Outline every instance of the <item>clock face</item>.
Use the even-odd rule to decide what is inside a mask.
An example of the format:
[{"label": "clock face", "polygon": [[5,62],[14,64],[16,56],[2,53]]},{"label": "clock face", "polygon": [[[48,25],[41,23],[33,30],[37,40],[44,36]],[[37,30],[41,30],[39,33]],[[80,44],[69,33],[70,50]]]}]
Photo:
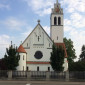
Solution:
[{"label": "clock face", "polygon": [[34,56],[36,59],[40,59],[44,56],[43,55],[41,51],[37,51],[37,53],[36,51]]}]

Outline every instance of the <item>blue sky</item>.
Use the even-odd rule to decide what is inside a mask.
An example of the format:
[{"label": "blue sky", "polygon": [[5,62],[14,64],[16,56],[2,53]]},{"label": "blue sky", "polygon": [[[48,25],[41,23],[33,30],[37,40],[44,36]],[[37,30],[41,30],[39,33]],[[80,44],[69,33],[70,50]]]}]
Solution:
[{"label": "blue sky", "polygon": [[[0,58],[2,58],[5,53],[6,47],[9,47],[11,39],[12,40],[14,45],[15,43],[18,47],[20,45],[21,41],[24,41],[25,39],[34,28],[37,24],[37,20],[39,19],[41,20],[41,24],[48,34],[50,33],[50,17],[51,9],[56,1],[57,0],[0,0]],[[64,37],[71,38],[71,39],[74,43],[74,47],[76,50],[76,55],[79,56],[80,54],[82,45],[85,44],[85,0],[59,0],[59,3],[61,3],[61,6],[64,10]]]}]

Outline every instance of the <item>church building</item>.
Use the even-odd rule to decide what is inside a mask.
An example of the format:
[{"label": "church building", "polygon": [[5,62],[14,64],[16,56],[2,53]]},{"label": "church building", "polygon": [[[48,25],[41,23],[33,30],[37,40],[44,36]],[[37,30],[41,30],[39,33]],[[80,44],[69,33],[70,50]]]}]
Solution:
[{"label": "church building", "polygon": [[64,42],[63,41],[64,36],[63,17],[63,9],[61,7],[60,3],[58,3],[58,0],[57,1],[54,5],[54,9],[53,7],[52,12],[50,18],[50,37],[43,28],[40,23],[40,20],[38,20],[38,24],[37,25],[33,30],[24,41],[19,47],[18,50],[20,56],[19,65],[17,68],[17,70],[22,71],[27,71],[25,70],[30,71],[53,71],[53,70],[50,64],[50,59],[52,50],[53,40],[56,46],[61,46],[63,47],[65,51],[65,55],[63,67],[64,67],[64,71],[67,71],[68,69],[67,54]]}]

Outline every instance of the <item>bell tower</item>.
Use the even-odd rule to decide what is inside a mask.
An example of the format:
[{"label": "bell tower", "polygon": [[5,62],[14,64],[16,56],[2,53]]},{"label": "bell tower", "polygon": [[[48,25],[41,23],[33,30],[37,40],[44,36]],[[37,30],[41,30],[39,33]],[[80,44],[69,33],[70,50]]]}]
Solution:
[{"label": "bell tower", "polygon": [[50,19],[50,27],[51,25],[50,30],[50,34],[51,38],[54,42],[55,43],[63,43],[63,34],[64,36],[63,29],[63,9],[61,7],[60,2],[59,4],[58,0],[56,0],[56,3],[54,5],[54,9],[53,7]]}]

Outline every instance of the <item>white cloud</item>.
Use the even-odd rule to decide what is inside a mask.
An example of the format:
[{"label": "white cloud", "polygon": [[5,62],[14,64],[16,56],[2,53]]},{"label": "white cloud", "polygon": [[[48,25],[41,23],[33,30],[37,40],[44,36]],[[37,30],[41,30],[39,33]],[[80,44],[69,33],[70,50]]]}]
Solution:
[{"label": "white cloud", "polygon": [[[31,33],[34,28],[32,27],[27,27],[27,30],[25,32],[21,33],[23,37],[22,36],[23,40]],[[43,26],[43,29],[48,33],[46,34],[50,35],[50,27],[46,26]]]},{"label": "white cloud", "polygon": [[81,14],[76,12],[77,13],[73,13],[70,15],[70,19],[71,25],[75,27],[76,28],[80,28],[78,29],[82,28],[85,28],[85,17],[84,19],[85,16]]},{"label": "white cloud", "polygon": [[0,9],[8,9],[9,11],[10,7],[9,5],[1,4],[0,5]]},{"label": "white cloud", "polygon": [[34,28],[28,26],[26,30],[22,33],[21,33],[23,40],[31,33]]},{"label": "white cloud", "polygon": [[67,25],[71,25],[71,20],[65,19],[64,20],[64,25],[66,26]]},{"label": "white cloud", "polygon": [[19,20],[13,17],[10,17],[5,20],[1,21],[0,22],[0,23],[6,26],[6,28],[10,29],[19,30],[23,27],[21,26],[25,26],[26,24],[26,22],[21,20]]},{"label": "white cloud", "polygon": [[76,50],[77,56],[79,56],[81,52],[81,49],[82,45],[85,45],[85,31],[81,30],[83,31],[79,31],[74,29],[70,32],[71,37],[74,42],[74,46]]},{"label": "white cloud", "polygon": [[46,31],[49,36],[50,34],[50,27],[46,26],[43,26],[44,30]]},{"label": "white cloud", "polygon": [[66,8],[66,12],[70,12],[71,13],[76,11],[79,12],[85,12],[85,0],[62,0],[61,2],[63,6],[66,6],[65,10]]},{"label": "white cloud", "polygon": [[4,57],[5,51],[6,53],[6,48],[8,48],[10,43],[9,41],[10,37],[7,35],[0,35],[0,58]]},{"label": "white cloud", "polygon": [[26,0],[22,0],[25,1],[28,5],[29,6],[30,6],[36,14],[39,14],[41,16],[48,14],[52,13],[51,12],[51,8],[53,7],[53,2],[56,0],[30,0],[32,1]]}]

